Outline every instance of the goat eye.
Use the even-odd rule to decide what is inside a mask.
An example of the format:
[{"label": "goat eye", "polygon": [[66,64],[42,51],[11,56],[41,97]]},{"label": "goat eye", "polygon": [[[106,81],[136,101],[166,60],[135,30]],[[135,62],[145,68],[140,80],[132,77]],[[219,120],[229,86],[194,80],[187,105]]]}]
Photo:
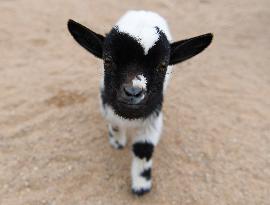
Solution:
[{"label": "goat eye", "polygon": [[111,58],[105,58],[104,61],[104,67],[110,67],[111,66],[113,62]]},{"label": "goat eye", "polygon": [[163,63],[160,63],[158,67],[158,71],[164,72],[166,70],[167,66],[166,62],[161,62]]}]

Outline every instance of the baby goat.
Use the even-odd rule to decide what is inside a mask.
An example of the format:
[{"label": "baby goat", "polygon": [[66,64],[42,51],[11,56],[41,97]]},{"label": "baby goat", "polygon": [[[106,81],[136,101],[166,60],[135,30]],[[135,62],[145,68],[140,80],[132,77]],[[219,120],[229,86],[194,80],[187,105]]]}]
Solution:
[{"label": "baby goat", "polygon": [[129,11],[121,18],[106,36],[97,33],[72,20],[68,20],[68,28],[71,34],[80,45],[97,57],[103,60],[104,64],[104,77],[101,82],[101,91],[102,113],[108,122],[109,136],[109,141],[112,146],[117,149],[123,148],[126,143],[126,132],[128,128],[137,128],[133,141],[133,158],[131,171],[132,181],[132,190],[135,195],[142,195],[150,191],[151,187],[151,177],[152,157],[154,149],[158,142],[162,131],[162,112],[163,94],[167,84],[171,71],[173,65],[188,59],[196,55],[202,51],[211,43],[213,35],[209,33],[204,35],[184,40],[173,42],[166,21],[162,17],[155,13],[147,11]]}]

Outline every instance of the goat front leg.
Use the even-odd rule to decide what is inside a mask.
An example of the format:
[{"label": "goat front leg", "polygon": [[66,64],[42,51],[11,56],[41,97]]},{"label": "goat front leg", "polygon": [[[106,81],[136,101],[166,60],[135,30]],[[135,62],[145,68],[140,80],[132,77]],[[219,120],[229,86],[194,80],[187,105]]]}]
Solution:
[{"label": "goat front leg", "polygon": [[126,144],[126,130],[124,128],[110,124],[109,125],[109,141],[112,146],[117,149],[123,149]]},{"label": "goat front leg", "polygon": [[135,137],[133,144],[133,158],[131,170],[132,184],[132,192],[136,195],[140,196],[150,191],[152,186],[151,174],[152,170],[152,157],[154,150],[154,148],[157,144],[159,140],[162,129],[162,113],[160,112],[158,116],[153,117],[149,118],[141,129],[140,129]]}]

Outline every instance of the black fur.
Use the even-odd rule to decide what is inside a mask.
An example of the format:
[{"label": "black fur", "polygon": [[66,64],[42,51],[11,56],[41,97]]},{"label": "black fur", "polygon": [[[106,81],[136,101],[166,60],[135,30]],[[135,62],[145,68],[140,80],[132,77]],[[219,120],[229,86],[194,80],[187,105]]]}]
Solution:
[{"label": "black fur", "polygon": [[[168,65],[170,54],[170,45],[165,35],[159,30],[159,39],[153,47],[149,50],[147,55],[144,55],[144,51],[142,47],[138,42],[138,41],[127,34],[118,32],[117,29],[112,29],[110,33],[106,37],[103,50],[103,58],[107,58],[112,59],[112,63],[109,66],[105,64],[104,83],[104,92],[102,96],[103,103],[111,105],[116,113],[120,116],[129,119],[146,118],[154,112],[158,112],[161,110],[163,101],[163,84],[166,73],[166,68],[162,70],[159,69],[160,64],[164,62]],[[125,83],[130,76],[138,75],[143,74],[147,79],[147,93],[146,98],[137,109],[131,108],[119,103],[118,99],[120,94],[122,84]]]},{"label": "black fur", "polygon": [[150,158],[151,159],[154,149],[154,145],[150,143],[146,142],[138,142],[134,144],[133,145],[133,152],[138,158],[142,159],[146,158],[147,162]]},{"label": "black fur", "polygon": [[151,178],[151,168],[149,168],[145,170],[141,173],[141,176],[145,178],[146,180],[150,180]]},{"label": "black fur", "polygon": [[171,44],[171,48],[170,65],[176,64],[186,60],[196,55],[201,52],[207,47],[209,46],[212,41],[213,35],[214,34],[209,33],[203,35],[188,39],[175,42]]},{"label": "black fur", "polygon": [[103,49],[102,48],[103,46],[104,36],[101,35],[94,32],[82,25],[72,20],[69,20],[68,23],[68,29],[70,33],[71,33],[73,37],[80,45],[93,54],[97,57],[100,58],[102,58]]}]

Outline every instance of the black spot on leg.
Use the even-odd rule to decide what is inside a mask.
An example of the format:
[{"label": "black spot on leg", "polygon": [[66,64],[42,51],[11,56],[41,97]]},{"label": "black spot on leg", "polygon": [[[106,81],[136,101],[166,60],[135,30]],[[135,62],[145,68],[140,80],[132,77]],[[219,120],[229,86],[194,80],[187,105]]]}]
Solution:
[{"label": "black spot on leg", "polygon": [[117,127],[112,127],[112,130],[115,132],[119,132],[119,128]]},{"label": "black spot on leg", "polygon": [[146,180],[150,180],[151,178],[151,168],[149,168],[145,170],[141,173],[141,176],[145,178]]},{"label": "black spot on leg", "polygon": [[134,144],[133,145],[133,151],[135,155],[136,156],[140,158],[141,159],[147,158],[146,159],[147,161],[151,158],[153,153],[154,147],[154,145],[150,143],[146,142],[138,142]]}]

